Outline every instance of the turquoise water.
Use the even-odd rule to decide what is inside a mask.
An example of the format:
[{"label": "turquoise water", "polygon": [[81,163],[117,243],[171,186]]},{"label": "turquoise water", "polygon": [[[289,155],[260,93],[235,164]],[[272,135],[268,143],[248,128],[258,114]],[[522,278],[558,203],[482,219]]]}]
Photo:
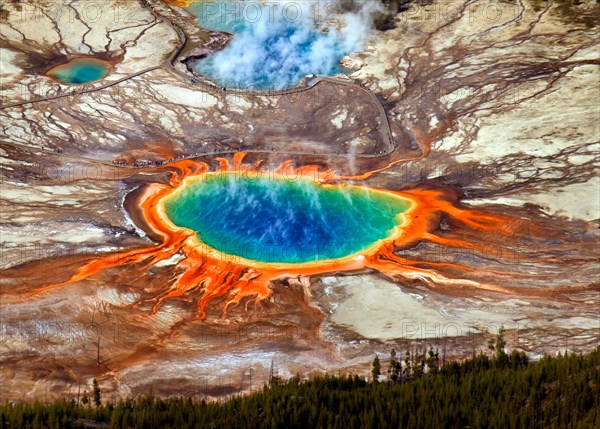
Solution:
[{"label": "turquoise water", "polygon": [[410,203],[398,197],[356,186],[340,187],[324,187],[306,179],[285,180],[266,177],[252,178],[225,173],[205,177],[186,186],[183,191],[166,199],[164,205],[167,216],[174,224],[196,231],[200,241],[209,246],[224,253],[262,262],[298,263],[339,258],[359,252],[367,248],[378,240],[388,237],[400,221],[398,215],[409,209]]},{"label": "turquoise water", "polygon": [[[238,33],[242,31],[245,26],[244,23],[250,12],[246,7],[242,1],[230,0],[217,0],[213,1],[204,1],[194,2],[189,5],[188,10],[192,12],[198,19],[198,21],[204,28],[232,33]],[[251,20],[256,22],[256,19]],[[261,14],[263,9],[261,8]]]},{"label": "turquoise water", "polygon": [[53,68],[48,73],[49,75],[62,82],[68,84],[81,84],[97,80],[105,76],[109,70],[109,66],[107,63],[91,58],[77,58],[66,63]]},{"label": "turquoise water", "polygon": [[189,8],[197,17],[200,25],[207,28],[235,33],[233,40],[225,49],[197,62],[193,69],[223,87],[245,89],[281,89],[295,85],[304,77],[311,74],[332,75],[343,72],[343,68],[339,65],[340,60],[351,51],[359,49],[361,44],[358,37],[332,29],[326,32],[316,30],[313,17],[314,13],[309,7],[309,3],[297,2],[274,4],[228,0],[192,3]]}]

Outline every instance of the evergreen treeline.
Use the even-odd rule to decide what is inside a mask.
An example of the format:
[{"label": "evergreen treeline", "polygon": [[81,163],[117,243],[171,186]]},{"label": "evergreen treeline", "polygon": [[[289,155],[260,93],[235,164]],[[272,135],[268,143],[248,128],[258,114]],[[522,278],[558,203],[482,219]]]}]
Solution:
[{"label": "evergreen treeline", "polygon": [[[58,428],[81,427],[144,428],[377,428],[541,428],[600,428],[599,396],[600,348],[589,354],[546,357],[535,363],[529,363],[523,353],[506,354],[498,343],[493,357],[479,355],[460,363],[440,364],[437,354],[431,350],[422,354],[405,354],[402,363],[393,351],[389,364],[387,381],[368,382],[359,376],[323,376],[306,382],[296,378],[283,382],[276,378],[261,391],[219,403],[194,402],[191,398],[161,399],[149,396],[96,406],[90,401],[85,405],[70,401],[58,401],[50,404],[36,403],[7,403],[0,405],[0,428]],[[372,372],[376,381],[383,364],[377,358]]]}]

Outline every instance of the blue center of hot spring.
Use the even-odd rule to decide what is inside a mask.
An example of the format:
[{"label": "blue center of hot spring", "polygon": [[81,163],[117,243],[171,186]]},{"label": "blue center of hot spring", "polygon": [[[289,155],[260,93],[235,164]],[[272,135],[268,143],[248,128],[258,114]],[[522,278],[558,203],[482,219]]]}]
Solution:
[{"label": "blue center of hot spring", "polygon": [[109,70],[109,66],[104,62],[91,58],[76,58],[65,64],[56,67],[50,70],[48,73],[55,78],[60,81],[67,84],[80,84],[95,81],[105,76]]},{"label": "blue center of hot spring", "polygon": [[[330,75],[344,72],[339,65],[340,60],[351,51],[360,49],[362,42],[361,35],[356,35],[365,29],[356,28],[353,34],[351,29],[341,30],[330,28],[327,32],[319,31],[315,28],[315,18],[319,14],[313,9],[308,8],[304,2],[261,3],[230,0],[222,0],[211,2],[198,2],[190,4],[190,9],[198,18],[200,25],[206,28],[235,33],[233,40],[226,48],[199,61],[194,65],[194,70],[222,86],[241,89],[282,89],[295,85],[304,77],[311,74]],[[326,16],[327,12],[321,9],[319,18]]]},{"label": "blue center of hot spring", "polygon": [[409,208],[410,202],[394,195],[358,186],[323,186],[313,181],[303,178],[286,179],[270,177],[251,177],[230,173],[207,175],[189,183],[179,192],[167,198],[164,202],[166,216],[176,225],[194,230],[201,242],[221,252],[260,262],[275,263],[299,263],[340,258],[357,253],[369,247],[377,241],[389,237],[394,229],[402,222],[401,214]]}]

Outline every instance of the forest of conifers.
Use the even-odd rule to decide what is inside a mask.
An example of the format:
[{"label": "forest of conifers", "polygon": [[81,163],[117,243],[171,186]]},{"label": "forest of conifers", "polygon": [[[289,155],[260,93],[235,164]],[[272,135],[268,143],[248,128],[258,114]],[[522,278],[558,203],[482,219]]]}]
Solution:
[{"label": "forest of conifers", "polygon": [[92,427],[131,428],[360,428],[540,428],[600,428],[600,348],[587,355],[570,354],[543,358],[534,363],[529,363],[524,353],[507,353],[500,349],[491,357],[479,355],[462,362],[440,365],[436,355],[406,356],[407,366],[392,356],[391,363],[374,362],[373,374],[388,372],[387,380],[375,382],[356,376],[325,376],[306,381],[294,378],[284,382],[276,378],[262,390],[222,402],[195,401],[189,398],[162,399],[150,396],[139,397],[134,400],[101,403],[100,392],[85,404],[65,400],[52,403],[5,403],[0,406],[0,428],[47,428]]}]

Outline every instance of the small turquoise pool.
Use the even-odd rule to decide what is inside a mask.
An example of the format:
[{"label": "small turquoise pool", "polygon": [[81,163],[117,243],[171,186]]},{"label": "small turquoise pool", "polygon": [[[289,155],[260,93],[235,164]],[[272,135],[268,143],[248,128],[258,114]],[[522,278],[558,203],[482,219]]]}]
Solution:
[{"label": "small turquoise pool", "polygon": [[402,214],[411,206],[409,201],[397,196],[359,186],[322,186],[311,180],[300,178],[289,180],[273,177],[246,177],[231,173],[221,173],[202,177],[187,184],[183,190],[165,199],[164,206],[166,215],[175,225],[196,231],[199,241],[223,253],[265,263],[300,263],[342,258],[359,252],[369,247],[379,240],[388,238],[396,227],[402,223]]},{"label": "small turquoise pool", "polygon": [[102,78],[107,75],[110,69],[110,65],[103,61],[93,58],[75,58],[64,64],[54,67],[47,72],[48,75],[61,82],[67,84],[81,84],[94,81]]}]

